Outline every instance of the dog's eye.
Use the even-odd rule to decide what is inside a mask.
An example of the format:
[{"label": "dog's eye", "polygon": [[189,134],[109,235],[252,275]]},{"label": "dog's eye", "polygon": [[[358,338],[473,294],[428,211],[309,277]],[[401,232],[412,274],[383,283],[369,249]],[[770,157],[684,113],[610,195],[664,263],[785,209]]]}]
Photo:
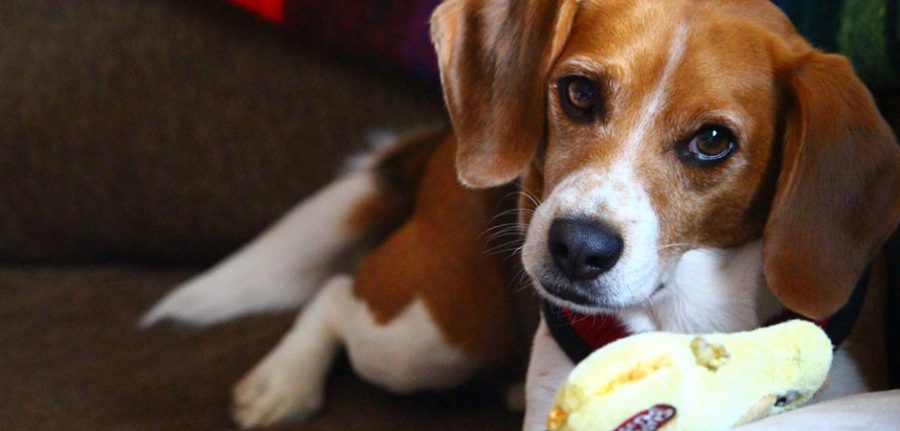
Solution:
[{"label": "dog's eye", "polygon": [[681,144],[680,153],[682,159],[688,162],[707,164],[715,163],[722,161],[735,151],[737,145],[735,135],[727,128],[723,126],[712,125],[702,128],[692,137]]},{"label": "dog's eye", "polygon": [[579,122],[590,122],[595,118],[601,107],[601,98],[602,96],[600,88],[595,82],[583,76],[573,75],[564,77],[558,81],[557,86],[562,107],[567,116]]}]

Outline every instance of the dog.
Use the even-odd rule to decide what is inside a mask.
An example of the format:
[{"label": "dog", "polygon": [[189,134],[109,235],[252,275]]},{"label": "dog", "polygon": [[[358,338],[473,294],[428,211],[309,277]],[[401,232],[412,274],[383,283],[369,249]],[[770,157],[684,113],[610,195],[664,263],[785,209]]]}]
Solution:
[{"label": "dog", "polygon": [[[846,58],[811,48],[777,7],[766,0],[445,0],[433,14],[432,28],[452,130],[421,133],[378,151],[301,204],[247,247],[164,298],[141,321],[145,326],[167,318],[202,326],[251,313],[305,306],[288,335],[235,387],[233,416],[242,427],[251,428],[307,419],[322,407],[324,381],[335,354],[343,346],[355,371],[364,379],[399,393],[454,387],[487,370],[519,370],[527,360],[524,430],[542,430],[553,395],[576,361],[557,325],[547,324],[552,315],[606,316],[621,334],[658,330],[689,333],[750,330],[789,313],[824,322],[849,313],[851,330],[838,351],[823,400],[885,389],[882,301],[885,266],[878,253],[900,221],[900,149],[891,130]],[[538,317],[515,290],[516,267],[492,252],[491,229],[521,237],[521,266],[544,305],[536,332],[527,317]],[[511,192],[519,197],[511,212],[496,203]],[[517,216],[508,233],[502,219]],[[530,355],[523,337],[533,332]],[[511,383],[508,394],[514,401],[518,387]]]}]

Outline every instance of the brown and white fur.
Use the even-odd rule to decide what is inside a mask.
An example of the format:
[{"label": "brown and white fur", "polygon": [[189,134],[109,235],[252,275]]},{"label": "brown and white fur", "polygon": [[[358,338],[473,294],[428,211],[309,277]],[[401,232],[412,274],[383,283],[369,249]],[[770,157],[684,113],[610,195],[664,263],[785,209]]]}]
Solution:
[{"label": "brown and white fur", "polygon": [[[287,308],[309,302],[289,334],[235,389],[235,418],[245,428],[306,418],[320,408],[327,368],[339,347],[345,347],[355,370],[366,379],[398,392],[448,388],[467,380],[480,370],[516,366],[518,325],[510,273],[499,256],[489,254],[484,232],[492,227],[500,192],[473,189],[500,186],[521,178],[520,224],[525,233],[521,261],[535,288],[545,299],[579,311],[616,313],[632,332],[659,330],[681,332],[737,331],[759,327],[786,307],[812,318],[826,318],[843,305],[867,264],[876,262],[871,288],[859,323],[838,353],[824,399],[885,388],[880,300],[884,285],[878,251],[900,221],[900,148],[869,94],[844,58],[815,51],[798,35],[785,16],[767,0],[448,0],[437,9],[432,24],[454,134],[419,136],[381,154],[371,167],[348,173],[305,202],[244,250],[169,295],[145,317],[145,324],[168,318],[203,325],[254,312]],[[546,245],[552,221],[573,216],[592,219],[617,229],[626,248],[615,266],[592,282],[590,301],[575,303],[554,295],[545,286],[560,284]],[[573,367],[541,322],[534,339],[527,376],[525,430],[540,430],[557,385]],[[679,160],[677,146],[711,123],[731,128],[739,145],[723,163],[701,168]],[[590,122],[575,121],[562,110],[558,82],[571,75],[587,77],[603,88],[603,110]],[[872,408],[898,405],[900,396],[892,392],[860,404]],[[361,251],[365,251],[355,277],[334,273]]]},{"label": "brown and white fur", "polygon": [[[495,374],[498,382],[513,374],[524,374],[528,336],[519,329],[511,281],[515,274],[500,253],[490,253],[486,232],[508,218],[514,223],[515,200],[503,199],[504,190],[471,191],[458,184],[454,163],[456,144],[450,131],[438,128],[395,141],[385,150],[377,151],[295,208],[273,227],[221,264],[181,286],[155,306],[141,321],[146,326],[165,318],[197,325],[208,325],[252,313],[281,310],[306,304],[294,326],[277,347],[235,387],[233,414],[240,426],[252,428],[305,419],[321,409],[327,372],[340,348],[345,348],[353,368],[361,378],[397,393],[451,389],[478,375]],[[511,382],[511,401],[521,405],[521,386]],[[508,201],[512,211],[503,211],[501,201]]]}]

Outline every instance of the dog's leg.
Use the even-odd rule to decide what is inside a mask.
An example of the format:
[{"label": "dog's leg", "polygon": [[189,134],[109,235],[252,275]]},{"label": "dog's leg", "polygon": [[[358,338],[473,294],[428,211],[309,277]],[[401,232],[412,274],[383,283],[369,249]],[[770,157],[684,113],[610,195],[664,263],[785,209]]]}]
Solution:
[{"label": "dog's leg", "polygon": [[141,320],[141,326],[149,326],[161,320],[169,319],[195,325],[213,324],[251,313],[289,309],[301,305],[309,298],[319,284],[334,272],[338,261],[353,258],[350,252],[366,235],[365,229],[355,228],[349,220],[357,207],[377,198],[381,191],[376,173],[365,170],[346,174],[301,203],[256,239],[218,265],[180,286],[155,305]]},{"label": "dog's leg", "polygon": [[526,410],[523,431],[544,431],[547,427],[547,418],[557,391],[573,368],[574,364],[566,355],[553,338],[546,324],[542,319],[534,339],[534,343],[527,374],[526,385]]},{"label": "dog's leg", "polygon": [[276,424],[302,421],[319,411],[324,401],[324,387],[328,372],[343,340],[341,321],[344,310],[350,309],[355,302],[352,291],[353,279],[348,276],[335,276],[326,283],[320,292],[300,314],[293,328],[267,356],[235,386],[234,393],[233,418],[243,428],[267,427]]}]

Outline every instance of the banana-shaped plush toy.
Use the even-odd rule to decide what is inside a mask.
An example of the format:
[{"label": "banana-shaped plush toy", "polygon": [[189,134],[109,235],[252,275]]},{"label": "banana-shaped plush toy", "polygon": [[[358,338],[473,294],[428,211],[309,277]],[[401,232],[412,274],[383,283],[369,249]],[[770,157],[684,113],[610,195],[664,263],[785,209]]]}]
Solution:
[{"label": "banana-shaped plush toy", "polygon": [[644,333],[617,341],[595,352],[575,368],[560,390],[548,419],[549,431],[606,431],[647,430],[680,431],[725,430],[773,414],[794,408],[808,401],[824,383],[832,360],[832,345],[826,334],[813,323],[796,320],[749,332],[695,336],[666,333]]}]

